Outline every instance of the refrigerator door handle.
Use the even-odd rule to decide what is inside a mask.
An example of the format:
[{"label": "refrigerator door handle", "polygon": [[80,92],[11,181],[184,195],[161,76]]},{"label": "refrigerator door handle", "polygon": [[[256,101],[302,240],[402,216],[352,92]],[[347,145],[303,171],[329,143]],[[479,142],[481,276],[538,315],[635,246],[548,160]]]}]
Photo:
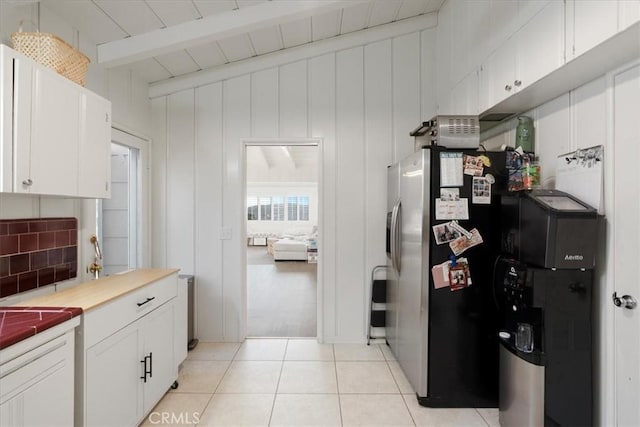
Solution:
[{"label": "refrigerator door handle", "polygon": [[394,268],[399,273],[401,269],[401,211],[402,205],[399,200],[394,207],[394,213],[392,217],[392,234],[393,232],[392,243],[393,249],[392,256],[392,260]]},{"label": "refrigerator door handle", "polygon": [[391,250],[390,256],[393,269],[397,271],[396,258],[396,251],[397,247],[396,240],[396,228],[397,216],[399,201],[397,201],[394,205],[392,209],[391,215],[390,234],[390,252]]},{"label": "refrigerator door handle", "polygon": [[392,208],[391,214],[390,235],[390,255],[392,267],[396,271],[395,256],[395,250],[396,246],[395,239],[396,239],[395,234],[396,228],[395,223],[396,225],[397,201]]}]

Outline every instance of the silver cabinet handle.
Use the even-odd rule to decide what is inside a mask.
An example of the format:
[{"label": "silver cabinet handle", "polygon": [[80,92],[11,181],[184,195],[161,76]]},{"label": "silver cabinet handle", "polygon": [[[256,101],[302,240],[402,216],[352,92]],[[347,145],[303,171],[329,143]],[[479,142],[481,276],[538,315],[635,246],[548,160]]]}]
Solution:
[{"label": "silver cabinet handle", "polygon": [[23,185],[27,186],[31,186],[33,183],[32,179],[28,178],[30,179],[23,180],[22,183]]},{"label": "silver cabinet handle", "polygon": [[505,86],[505,91],[510,91],[512,90],[512,86],[508,84],[506,85]]},{"label": "silver cabinet handle", "polygon": [[614,305],[618,307],[630,309],[634,309],[637,305],[637,302],[635,298],[629,295],[624,295],[620,297],[617,296],[617,292],[613,292],[612,298]]},{"label": "silver cabinet handle", "polygon": [[521,86],[522,82],[521,80],[515,80],[514,82],[514,86],[519,87]]}]

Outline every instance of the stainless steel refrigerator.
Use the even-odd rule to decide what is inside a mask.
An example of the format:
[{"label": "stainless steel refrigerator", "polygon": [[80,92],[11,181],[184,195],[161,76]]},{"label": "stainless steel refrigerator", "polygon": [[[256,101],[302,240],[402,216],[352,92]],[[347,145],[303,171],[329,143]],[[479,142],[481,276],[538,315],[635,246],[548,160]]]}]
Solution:
[{"label": "stainless steel refrigerator", "polygon": [[[498,407],[498,364],[497,311],[492,292],[493,265],[500,248],[500,194],[506,187],[507,177],[504,152],[480,152],[473,150],[448,150],[435,147],[422,149],[388,168],[387,257],[388,262],[387,311],[386,335],[388,344],[417,395],[420,405],[436,407]],[[451,220],[436,220],[436,199],[441,197],[442,188],[456,188],[460,199],[467,199],[468,220],[458,220],[459,225],[468,230],[475,228],[480,232],[484,243],[466,250],[461,256],[467,258],[472,285],[463,289],[453,291],[448,287],[435,289],[430,267],[448,261],[453,251],[448,244],[437,244],[431,227]],[[492,166],[483,168],[482,175],[495,182],[491,185],[491,195],[480,203],[472,203],[473,177],[458,170],[452,171],[448,162],[446,171],[441,168],[444,159],[465,155],[475,156],[483,155],[490,160]],[[459,185],[451,186],[451,173]]]}]

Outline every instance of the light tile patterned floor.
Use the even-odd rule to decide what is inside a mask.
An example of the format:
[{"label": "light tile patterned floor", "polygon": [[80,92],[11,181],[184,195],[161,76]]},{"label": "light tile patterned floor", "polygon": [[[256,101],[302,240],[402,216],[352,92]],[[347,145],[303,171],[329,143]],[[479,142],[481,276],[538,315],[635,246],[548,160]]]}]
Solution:
[{"label": "light tile patterned floor", "polygon": [[201,343],[190,352],[180,371],[178,389],[168,392],[151,413],[143,425],[148,426],[190,425],[211,426],[469,426],[499,427],[497,409],[438,409],[421,407],[417,402],[412,389],[392,354],[385,345],[319,344],[313,339],[249,339],[242,344],[218,343]]}]

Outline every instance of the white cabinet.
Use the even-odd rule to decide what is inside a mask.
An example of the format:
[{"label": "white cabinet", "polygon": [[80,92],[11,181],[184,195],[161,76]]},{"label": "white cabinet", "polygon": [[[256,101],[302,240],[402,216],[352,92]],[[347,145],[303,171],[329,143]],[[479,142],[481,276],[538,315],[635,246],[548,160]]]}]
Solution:
[{"label": "white cabinet", "polygon": [[79,143],[78,196],[83,197],[108,198],[110,193],[111,169],[110,165],[111,153],[111,102],[93,93],[85,92],[82,98],[82,104],[81,137]]},{"label": "white cabinet", "polygon": [[567,0],[567,46],[568,60],[578,57],[623,30],[640,20],[640,0]]},{"label": "white cabinet", "polygon": [[513,35],[508,39],[483,62],[480,69],[480,83],[479,110],[484,111],[532,84],[564,64],[564,51],[565,47],[564,30],[564,2],[550,1]]},{"label": "white cabinet", "polygon": [[7,192],[100,198],[109,196],[110,128],[110,102],[5,46],[0,44],[0,95],[0,151],[2,159],[0,163],[0,192]]},{"label": "white cabinet", "polygon": [[173,274],[85,313],[83,327],[83,346],[78,352],[79,366],[77,382],[79,393],[75,425],[90,426],[134,426],[140,423],[173,384],[178,375],[178,366],[184,359],[177,359],[176,345],[186,346],[186,342],[175,343],[176,335],[186,335],[186,324],[178,323],[177,313],[186,311],[186,298],[178,298],[178,287],[177,274]]},{"label": "white cabinet", "polygon": [[[72,196],[76,194],[77,188],[79,130],[81,94],[74,88],[75,84],[43,68],[39,68],[26,61],[16,61],[16,67],[18,71],[16,99],[18,107],[14,112],[18,125],[15,131],[16,138],[14,146],[16,150],[14,175],[16,183],[15,192]],[[30,96],[20,96],[30,92]]]},{"label": "white cabinet", "polygon": [[615,34],[618,29],[618,0],[592,0],[588,1],[578,0],[579,1],[571,0],[567,2],[567,45],[568,59],[572,59],[581,55]]},{"label": "white cabinet", "polygon": [[621,31],[625,29],[639,21],[640,21],[640,0],[619,0],[619,7],[618,11],[619,19],[619,30]]},{"label": "white cabinet", "polygon": [[[76,318],[14,345],[0,352],[0,426],[69,426],[74,424],[74,328],[80,321]],[[7,355],[19,348],[29,348],[25,351],[18,350],[20,354]]]},{"label": "white cabinet", "polygon": [[86,416],[86,425],[124,426],[135,425],[142,417],[142,388],[143,384],[140,380],[141,371],[140,329],[135,325],[131,325],[92,347],[86,353]]}]

